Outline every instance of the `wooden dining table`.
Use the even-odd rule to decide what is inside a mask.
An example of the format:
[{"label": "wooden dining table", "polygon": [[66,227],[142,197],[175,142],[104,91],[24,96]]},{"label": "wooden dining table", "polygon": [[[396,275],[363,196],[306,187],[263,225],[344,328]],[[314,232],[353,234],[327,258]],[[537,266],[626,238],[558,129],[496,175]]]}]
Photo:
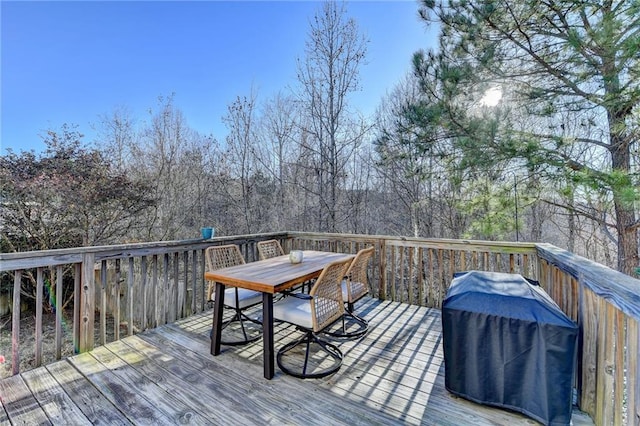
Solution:
[{"label": "wooden dining table", "polygon": [[274,341],[273,318],[273,298],[274,294],[291,288],[296,285],[318,277],[326,266],[334,262],[352,259],[356,256],[352,254],[304,250],[303,255],[303,261],[297,264],[291,263],[288,255],[280,256],[268,259],[220,269],[213,271],[205,272],[205,279],[216,282],[213,318],[213,327],[211,343],[211,353],[214,357],[220,354],[225,287],[230,286],[262,292],[263,298],[263,351],[264,377],[271,380],[274,375]]}]

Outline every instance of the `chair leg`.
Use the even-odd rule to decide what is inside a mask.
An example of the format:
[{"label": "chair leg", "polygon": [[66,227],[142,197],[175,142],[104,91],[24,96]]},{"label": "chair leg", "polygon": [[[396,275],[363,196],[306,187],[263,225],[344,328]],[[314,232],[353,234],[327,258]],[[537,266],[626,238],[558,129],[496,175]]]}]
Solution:
[{"label": "chair leg", "polygon": [[[246,344],[254,342],[258,340],[262,337],[262,332],[258,333],[252,337],[247,334],[247,330],[244,323],[247,321],[252,322],[261,326],[263,325],[260,321],[250,318],[239,309],[234,309],[235,312],[233,317],[227,320],[222,323],[222,331],[234,322],[239,322],[242,332],[244,339],[238,340],[221,340],[221,344],[228,346],[237,346]],[[214,332],[211,330],[211,334]]]},{"label": "chair leg", "polygon": [[306,372],[308,364],[310,345],[311,341],[310,334],[306,334],[305,341],[306,339],[306,343],[305,360],[303,366],[302,374],[306,376]]},{"label": "chair leg", "polygon": [[[335,338],[346,339],[354,339],[359,338],[365,335],[368,331],[368,322],[363,318],[348,310],[341,316],[341,325],[340,329],[334,331],[326,330],[322,333]],[[357,325],[357,329],[352,331],[347,331],[347,326],[346,321],[349,317],[353,319],[353,322]]]},{"label": "chair leg", "polygon": [[[289,343],[281,348],[278,352],[276,357],[278,366],[285,373],[300,378],[322,378],[334,373],[341,367],[343,355],[341,351],[333,344],[320,340],[312,331],[304,330],[305,334],[299,339]],[[311,373],[307,372],[309,361],[311,343],[315,343],[334,360],[333,365],[324,369]],[[294,370],[286,366],[283,360],[288,352],[300,344],[305,344],[306,347],[304,361],[301,370]]]}]

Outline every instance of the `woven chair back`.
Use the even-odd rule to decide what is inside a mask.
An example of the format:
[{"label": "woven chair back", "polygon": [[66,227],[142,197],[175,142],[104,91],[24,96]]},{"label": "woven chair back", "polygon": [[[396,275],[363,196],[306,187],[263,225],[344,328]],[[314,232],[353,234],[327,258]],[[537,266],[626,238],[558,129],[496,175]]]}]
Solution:
[{"label": "woven chair back", "polygon": [[244,258],[238,246],[233,244],[229,245],[207,247],[205,254],[207,269],[211,271],[237,265],[245,264]]},{"label": "woven chair back", "polygon": [[259,254],[260,260],[270,259],[271,258],[284,255],[284,252],[278,240],[269,240],[267,241],[261,241],[257,243],[257,247]]},{"label": "woven chair back", "polygon": [[368,276],[368,264],[374,253],[375,249],[373,246],[365,249],[360,250],[351,264],[346,274],[347,278],[347,290],[348,298],[347,302],[352,303],[359,299],[368,293],[369,289]]},{"label": "woven chair back", "polygon": [[343,315],[344,311],[344,304],[342,296],[341,283],[344,276],[352,260],[335,262],[325,267],[309,293],[313,298],[311,308],[313,328],[313,332],[318,332],[333,323]]}]

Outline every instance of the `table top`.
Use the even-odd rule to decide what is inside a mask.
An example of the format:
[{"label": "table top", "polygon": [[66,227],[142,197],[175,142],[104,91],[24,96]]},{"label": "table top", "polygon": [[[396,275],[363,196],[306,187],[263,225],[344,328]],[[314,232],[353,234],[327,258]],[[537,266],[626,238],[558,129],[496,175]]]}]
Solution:
[{"label": "table top", "polygon": [[205,279],[227,285],[268,293],[276,293],[288,289],[295,285],[318,277],[327,264],[354,258],[355,254],[350,254],[304,250],[303,262],[296,264],[291,263],[288,255],[280,256],[268,259],[211,271],[205,273]]}]

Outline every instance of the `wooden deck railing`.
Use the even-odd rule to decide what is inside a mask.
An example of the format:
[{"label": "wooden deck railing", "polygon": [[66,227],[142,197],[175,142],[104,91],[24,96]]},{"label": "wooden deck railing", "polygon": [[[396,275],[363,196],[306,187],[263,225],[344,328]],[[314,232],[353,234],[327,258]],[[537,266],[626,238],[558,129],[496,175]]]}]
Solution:
[{"label": "wooden deck railing", "polygon": [[[205,310],[204,249],[213,244],[238,244],[248,262],[257,259],[255,243],[261,239],[281,238],[287,234],[270,234],[266,236],[257,235],[225,237],[206,240],[173,241],[0,254],[0,273],[13,275],[11,327],[11,341],[9,345],[0,340],[0,351],[7,350],[6,345],[11,347],[11,353],[1,353],[12,366],[11,372],[16,375],[20,370],[21,347],[20,342],[22,292],[26,288],[35,288],[35,346],[30,367],[42,366],[43,358],[60,360],[64,343],[71,341],[75,352],[89,351],[96,345],[120,339],[121,325],[126,335],[167,323]],[[55,317],[55,331],[54,354],[46,353],[43,347],[43,300],[46,286]],[[63,280],[73,281],[73,314],[65,313],[64,305]]]},{"label": "wooden deck railing", "polygon": [[[203,270],[203,251],[210,244],[239,243],[247,261],[257,260],[256,241],[274,238],[279,239],[286,252],[292,249],[313,249],[353,253],[366,246],[375,246],[376,254],[370,267],[371,295],[377,298],[440,308],[453,273],[470,269],[518,273],[538,281],[560,306],[580,327],[577,370],[575,384],[579,408],[591,415],[597,425],[621,424],[636,425],[640,423],[640,396],[638,370],[640,303],[640,281],[548,244],[408,238],[383,236],[289,232],[216,238],[208,241],[198,240],[147,243],[23,253],[0,254],[0,272],[13,275],[12,352],[10,356],[13,374],[19,372],[20,352],[20,288],[27,281],[35,281],[37,289],[34,367],[42,363],[42,299],[44,282],[56,281],[56,338],[54,359],[61,358],[62,334],[62,279],[74,279],[72,335],[76,351],[88,350],[99,344],[120,338],[120,323],[127,335],[205,310]],[[107,327],[113,317],[113,330]]]}]

